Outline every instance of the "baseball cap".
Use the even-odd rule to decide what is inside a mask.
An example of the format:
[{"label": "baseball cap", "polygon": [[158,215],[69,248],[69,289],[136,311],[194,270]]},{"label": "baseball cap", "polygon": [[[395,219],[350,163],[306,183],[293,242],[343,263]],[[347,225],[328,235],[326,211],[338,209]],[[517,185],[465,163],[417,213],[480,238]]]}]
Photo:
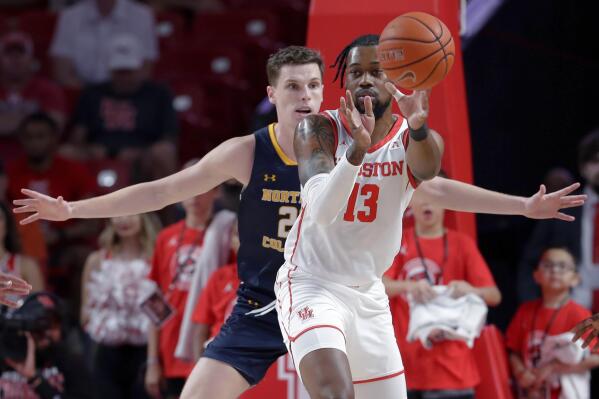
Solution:
[{"label": "baseball cap", "polygon": [[127,34],[121,34],[113,37],[110,43],[108,66],[110,70],[119,69],[139,69],[143,64],[143,59],[141,47],[139,40],[135,36]]},{"label": "baseball cap", "polygon": [[33,54],[33,44],[32,40],[30,36],[23,32],[17,31],[7,33],[0,38],[0,52],[4,52],[10,49],[22,49],[26,54],[31,55]]}]

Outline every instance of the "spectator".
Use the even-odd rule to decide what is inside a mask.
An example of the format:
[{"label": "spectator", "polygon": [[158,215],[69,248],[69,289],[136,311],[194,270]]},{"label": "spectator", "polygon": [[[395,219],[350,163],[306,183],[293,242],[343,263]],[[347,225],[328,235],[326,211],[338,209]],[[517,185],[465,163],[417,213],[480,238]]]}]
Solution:
[{"label": "spectator", "polygon": [[12,274],[25,280],[32,286],[32,291],[40,291],[44,289],[44,280],[38,264],[31,258],[20,254],[20,247],[18,234],[12,214],[6,206],[0,202],[0,272]]},{"label": "spectator", "polygon": [[[508,328],[506,336],[510,362],[513,374],[522,397],[531,398],[571,399],[580,398],[590,398],[588,375],[589,369],[599,366],[599,355],[594,354],[578,359],[571,353],[572,359],[566,362],[562,348],[572,344],[573,353],[581,350],[578,345],[570,342],[572,335],[571,331],[578,322],[590,317],[590,312],[570,299],[570,292],[579,282],[574,256],[565,248],[549,247],[543,253],[533,274],[535,280],[541,289],[542,298],[522,304],[516,313]],[[581,382],[573,384],[575,374],[586,373]],[[550,351],[545,348],[561,345],[561,355],[556,351]],[[576,386],[576,394],[569,393],[569,386]],[[563,385],[564,379],[569,379],[569,384]]]},{"label": "spectator", "polygon": [[66,102],[64,94],[60,87],[48,80],[35,75],[33,52],[33,43],[30,37],[24,33],[15,31],[3,35],[0,39],[0,134],[4,137],[14,136],[23,118],[32,113],[40,111],[44,111],[53,117],[61,130],[64,124],[66,116]]},{"label": "spectator", "polygon": [[387,293],[391,299],[397,338],[406,370],[415,370],[406,374],[408,398],[474,398],[474,387],[479,383],[480,379],[473,354],[470,348],[462,341],[448,339],[440,330],[431,332],[427,339],[432,343],[432,348],[428,349],[423,346],[420,341],[407,342],[410,313],[407,297],[411,296],[414,301],[422,303],[430,301],[437,295],[432,286],[445,285],[452,290],[452,297],[457,298],[470,294],[480,296],[488,306],[495,306],[501,301],[501,295],[485,262],[472,239],[464,234],[444,228],[444,210],[426,203],[415,192],[411,204],[415,225],[404,232],[404,243],[400,253],[384,279]]},{"label": "spectator", "polygon": [[[8,193],[9,198],[14,199],[21,197],[20,190],[25,187],[51,195],[61,194],[76,199],[82,199],[93,194],[95,187],[93,179],[84,166],[56,155],[56,150],[60,134],[56,122],[45,113],[36,113],[24,118],[18,133],[25,155],[13,161],[6,170],[9,182]],[[20,230],[24,245],[25,253],[43,255],[45,248],[39,248],[39,245],[47,245],[49,259],[47,260],[53,279],[52,283],[61,294],[68,296],[75,295],[72,299],[76,301],[79,285],[78,276],[87,256],[91,250],[90,240],[97,235],[97,223],[88,219],[77,222],[47,222],[35,223],[32,229],[25,226]],[[44,239],[37,239],[40,229]],[[67,292],[69,288],[74,291]],[[73,284],[70,288],[68,284]]]},{"label": "spectator", "polygon": [[113,36],[109,52],[109,67],[112,75],[109,82],[89,87],[81,95],[74,117],[75,126],[72,141],[76,148],[74,152],[86,153],[93,158],[114,157],[125,160],[140,162],[143,176],[152,179],[162,177],[175,171],[176,161],[174,139],[177,129],[176,114],[172,105],[173,98],[166,88],[145,78],[142,69],[143,60],[139,42],[134,36],[128,35]]},{"label": "spectator", "polygon": [[148,7],[131,0],[83,0],[64,10],[60,14],[50,51],[53,61],[55,79],[63,85],[69,87],[79,88],[88,83],[100,83],[109,79],[109,48],[113,37],[120,34],[127,33],[137,38],[140,44],[140,52],[145,76],[149,76],[153,62],[158,58],[158,48],[153,15]]},{"label": "spectator", "polygon": [[[193,361],[184,361],[175,357],[175,351],[183,323],[183,318],[193,279],[198,269],[204,267],[202,263],[208,258],[212,261],[217,261],[218,256],[202,257],[203,252],[215,251],[213,248],[206,248],[204,239],[211,230],[219,214],[213,214],[214,201],[218,193],[218,187],[203,194],[182,202],[187,215],[184,220],[167,227],[160,232],[156,241],[150,276],[157,284],[160,292],[175,314],[159,326],[150,328],[148,343],[148,365],[145,378],[146,390],[155,398],[160,397],[161,386],[166,386],[161,395],[167,399],[176,398],[180,395],[186,378],[194,366]],[[201,271],[208,277],[219,264]],[[191,160],[187,165],[193,164]]]},{"label": "spectator", "polygon": [[[198,352],[194,358],[199,359],[210,340],[217,335],[224,322],[230,314],[237,299],[237,292],[240,282],[238,277],[236,259],[234,259],[234,262],[220,267],[211,276],[203,290],[195,308],[192,320],[200,326],[198,333]],[[235,258],[240,245],[237,224],[235,222],[231,236],[231,248]]]},{"label": "spectator", "polygon": [[138,399],[146,397],[143,379],[143,366],[146,360],[148,331],[150,326],[150,320],[140,310],[140,303],[154,291],[154,283],[148,279],[153,248],[159,225],[155,216],[151,214],[143,214],[116,218],[112,218],[100,237],[100,250],[91,254],[87,260],[82,281],[82,295],[81,322],[85,330],[97,345],[94,354],[92,373],[94,378],[96,398],[134,398]]},{"label": "spectator", "polygon": [[597,210],[599,206],[599,130],[595,130],[583,138],[579,144],[578,153],[578,162],[580,173],[586,183],[583,192],[588,195],[588,199],[582,207],[572,209],[570,214],[577,218],[573,223],[565,223],[558,220],[546,220],[538,221],[531,237],[525,248],[518,272],[518,292],[520,301],[532,300],[539,297],[539,288],[534,282],[532,273],[543,249],[552,246],[566,247],[578,261],[581,280],[581,284],[574,289],[573,299],[593,312],[599,312],[599,214]]},{"label": "spectator", "polygon": [[64,339],[64,328],[65,320],[64,311],[58,297],[44,292],[30,295],[21,307],[17,309],[11,314],[11,318],[26,321],[25,325],[32,326],[30,330],[19,329],[10,333],[6,329],[0,337],[1,344],[0,363],[0,396],[4,399],[15,399],[32,398],[49,399],[74,398],[85,399],[91,396],[86,370],[80,358],[72,354]]}]

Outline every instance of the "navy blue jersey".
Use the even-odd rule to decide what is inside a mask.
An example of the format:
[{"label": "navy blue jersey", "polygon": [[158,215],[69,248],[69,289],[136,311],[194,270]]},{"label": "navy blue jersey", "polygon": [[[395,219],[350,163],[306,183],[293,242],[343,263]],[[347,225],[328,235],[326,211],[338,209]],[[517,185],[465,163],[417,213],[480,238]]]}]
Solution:
[{"label": "navy blue jersey", "polygon": [[298,215],[300,207],[300,186],[297,163],[288,158],[277,142],[274,130],[274,123],[253,133],[256,141],[254,159],[250,181],[242,192],[238,215],[240,246],[238,253],[238,272],[241,283],[240,290],[250,290],[260,296],[264,295],[274,300],[274,284],[277,271],[284,262],[284,252],[285,240]]}]

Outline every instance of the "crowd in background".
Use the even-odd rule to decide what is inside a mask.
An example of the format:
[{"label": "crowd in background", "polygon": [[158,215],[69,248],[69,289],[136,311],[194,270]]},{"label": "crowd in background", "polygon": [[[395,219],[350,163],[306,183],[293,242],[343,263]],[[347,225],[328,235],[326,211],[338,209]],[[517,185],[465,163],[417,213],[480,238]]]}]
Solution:
[{"label": "crowd in background", "polygon": [[[10,200],[20,198],[22,187],[76,201],[132,183],[160,178],[192,163],[216,143],[273,121],[273,108],[263,97],[264,56],[284,43],[302,43],[303,32],[274,29],[269,18],[244,20],[242,42],[223,33],[191,40],[226,14],[235,22],[244,0],[172,0],[139,2],[131,0],[4,1],[0,26],[0,272],[18,274],[32,285],[34,293],[15,314],[43,316],[44,323],[31,327],[31,334],[0,344],[0,398],[68,397],[135,398],[176,398],[206,342],[215,336],[234,303],[238,282],[235,261],[238,244],[234,215],[240,187],[227,185],[154,214],[129,216],[103,221],[38,222],[21,227],[10,210]],[[548,342],[565,342],[572,327],[592,312],[599,312],[599,216],[599,132],[592,132],[580,143],[578,162],[588,200],[582,208],[574,209],[576,222],[539,221],[522,256],[517,282],[520,305],[505,334],[514,384],[521,397],[558,397],[568,392],[569,383],[588,385],[588,371],[599,365],[599,355],[584,352],[540,362]],[[454,390],[457,398],[471,395],[480,378],[471,348],[475,336],[450,337],[447,331],[408,332],[412,307],[449,298],[491,308],[501,302],[501,293],[473,239],[444,227],[442,210],[417,201],[412,204],[413,226],[405,230],[403,248],[384,278],[395,321],[396,333],[406,368],[422,370],[407,379],[412,398],[429,398],[427,391]],[[281,15],[303,15],[296,24],[304,25],[307,1],[263,2]],[[223,43],[224,51],[213,53],[208,41]],[[28,26],[37,14],[46,26]],[[566,182],[559,170],[549,177]],[[252,58],[256,65],[241,65],[240,60]],[[149,296],[160,291],[162,299]],[[538,329],[545,334],[530,337]],[[142,301],[151,311],[142,311]],[[446,293],[435,286],[447,286]]]}]

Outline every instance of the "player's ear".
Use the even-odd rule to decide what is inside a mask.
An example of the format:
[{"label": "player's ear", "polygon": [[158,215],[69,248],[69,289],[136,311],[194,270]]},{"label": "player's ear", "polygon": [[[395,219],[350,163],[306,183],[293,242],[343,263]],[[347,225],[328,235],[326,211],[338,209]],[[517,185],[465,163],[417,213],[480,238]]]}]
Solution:
[{"label": "player's ear", "polygon": [[266,87],[266,88],[268,99],[271,104],[276,105],[275,100],[275,89],[271,86],[270,85]]}]

